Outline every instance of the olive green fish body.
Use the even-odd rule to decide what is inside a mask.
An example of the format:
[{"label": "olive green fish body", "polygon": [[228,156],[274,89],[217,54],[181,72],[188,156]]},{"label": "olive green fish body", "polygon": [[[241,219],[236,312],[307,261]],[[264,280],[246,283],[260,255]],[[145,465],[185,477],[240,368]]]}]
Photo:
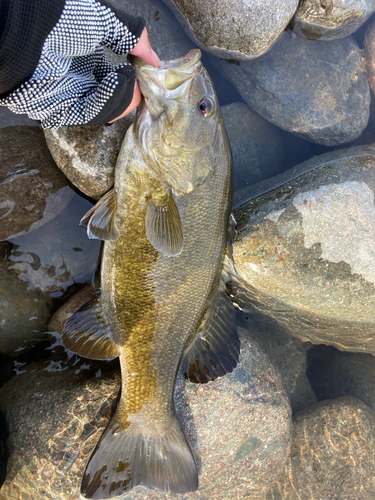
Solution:
[{"label": "olive green fish body", "polygon": [[[197,489],[197,471],[194,459],[174,411],[173,396],[176,377],[183,357],[185,372],[200,381],[206,381],[233,369],[238,357],[239,345],[228,304],[223,276],[224,261],[228,245],[228,234],[232,195],[232,166],[229,146],[211,82],[199,60],[201,52],[193,51],[184,58],[164,64],[160,70],[146,66],[136,67],[145,99],[134,124],[127,132],[117,161],[115,187],[87,214],[88,234],[106,239],[103,252],[101,294],[75,314],[67,323],[63,335],[63,344],[75,352],[98,359],[120,358],[122,377],[122,392],[116,413],[101,438],[88,464],[82,483],[82,495],[88,498],[112,498],[139,484],[162,490],[182,493]],[[226,349],[228,338],[234,343]]]}]

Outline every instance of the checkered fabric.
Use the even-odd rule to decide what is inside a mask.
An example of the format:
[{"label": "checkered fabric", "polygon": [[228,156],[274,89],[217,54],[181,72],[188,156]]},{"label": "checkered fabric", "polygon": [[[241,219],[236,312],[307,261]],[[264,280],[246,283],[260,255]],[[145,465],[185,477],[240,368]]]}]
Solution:
[{"label": "checkered fabric", "polygon": [[130,104],[134,92],[135,72],[128,62],[116,67],[107,60],[103,52],[104,45],[118,54],[127,54],[137,43],[144,27],[144,20],[126,15],[126,23],[123,14],[113,10],[105,0],[66,0],[60,18],[48,35],[44,43],[39,61],[31,78],[22,84],[4,98],[0,99],[0,103],[17,113],[25,113],[34,119],[39,120],[43,128],[55,128],[66,125],[107,123],[121,114]]}]

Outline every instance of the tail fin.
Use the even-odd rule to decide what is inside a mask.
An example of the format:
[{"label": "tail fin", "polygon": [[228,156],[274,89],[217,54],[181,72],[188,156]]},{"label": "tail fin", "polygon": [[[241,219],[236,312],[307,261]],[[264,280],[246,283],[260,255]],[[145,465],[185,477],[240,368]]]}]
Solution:
[{"label": "tail fin", "polygon": [[184,493],[197,490],[198,485],[198,477],[196,465],[191,451],[174,413],[167,424],[148,426],[144,423],[133,422],[123,431],[116,420],[117,413],[104,432],[90,459],[84,474],[81,487],[81,493],[85,498],[100,499],[108,499],[120,495],[138,485],[163,491],[175,493]]}]

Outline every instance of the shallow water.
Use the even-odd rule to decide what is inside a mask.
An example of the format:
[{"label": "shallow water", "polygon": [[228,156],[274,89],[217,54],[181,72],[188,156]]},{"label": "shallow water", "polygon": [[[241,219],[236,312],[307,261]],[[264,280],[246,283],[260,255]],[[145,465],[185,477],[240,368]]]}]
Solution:
[{"label": "shallow water", "polygon": [[[49,317],[55,311],[86,283],[97,283],[98,263],[100,252],[100,242],[87,239],[85,230],[79,227],[79,221],[94,203],[77,191],[67,207],[55,218],[40,228],[6,242],[0,242],[4,249],[4,261],[9,264],[8,268],[18,273],[18,278],[30,292],[37,290],[49,300]],[[67,360],[61,357],[61,348],[58,348],[59,340],[50,335],[38,332],[37,338],[30,341],[34,344],[31,349],[28,341],[26,354],[22,352],[26,347],[22,342],[18,347],[14,356],[0,355],[0,387],[11,378],[23,372],[24,365],[39,360],[45,360],[47,371],[60,371],[65,369]],[[284,162],[274,176],[314,156],[336,149],[346,148],[352,145],[371,144],[375,142],[375,113],[372,106],[369,124],[357,140],[337,147],[327,147],[310,143],[287,132],[280,131],[286,146],[287,153]],[[203,62],[214,81],[221,106],[237,102],[244,102],[235,88],[226,80],[215,66],[213,55],[203,54]],[[14,114],[0,106],[0,128],[19,125],[39,125],[26,117]],[[260,315],[257,319],[257,329],[259,337],[270,329],[268,320]],[[313,387],[320,387],[316,392],[317,400],[322,399],[324,391],[314,380],[316,373],[316,363],[308,373]],[[316,348],[310,345],[310,360],[316,361],[314,350],[326,351],[325,357],[337,352],[331,348],[323,346]],[[365,30],[374,17],[353,35],[362,48]],[[75,358],[78,372],[90,369],[91,361]],[[4,463],[8,455],[0,452],[0,482],[4,474]],[[0,421],[0,441],[4,441],[6,433],[6,425]],[[101,376],[101,368],[94,369],[96,377]],[[25,329],[30,328],[25,322]],[[22,308],[22,304],[17,305]]]}]

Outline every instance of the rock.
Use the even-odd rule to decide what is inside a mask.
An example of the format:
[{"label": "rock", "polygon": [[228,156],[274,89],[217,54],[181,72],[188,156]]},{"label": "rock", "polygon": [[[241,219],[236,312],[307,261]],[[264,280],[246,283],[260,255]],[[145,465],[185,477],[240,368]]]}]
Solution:
[{"label": "rock", "polygon": [[366,31],[364,41],[364,53],[368,78],[372,92],[375,93],[375,24],[373,21]]},{"label": "rock", "polygon": [[56,163],[62,171],[77,188],[88,196],[97,200],[114,186],[114,170],[117,158],[125,133],[134,120],[134,114],[116,122],[110,126],[101,125],[93,126],[68,126],[57,129],[45,129],[44,134],[49,149]]},{"label": "rock", "polygon": [[52,298],[61,296],[72,284],[92,281],[97,266],[100,247],[100,241],[89,240],[85,230],[79,226],[79,220],[93,205],[76,194],[68,207],[51,221],[33,232],[22,235],[8,243],[2,242],[0,264],[0,353],[14,356],[32,348],[38,340],[46,339],[47,326],[53,312]]},{"label": "rock", "polygon": [[223,72],[233,83],[243,98],[253,109],[270,122],[311,142],[328,146],[336,146],[355,139],[360,135],[366,126],[369,118],[370,94],[363,56],[356,42],[350,37],[340,40],[327,42],[310,41],[287,32],[269,52],[257,60],[243,63],[239,66],[218,61]]},{"label": "rock", "polygon": [[276,484],[266,496],[266,500],[319,500],[334,499],[357,500],[372,500],[375,496],[375,484],[374,480],[375,468],[374,451],[375,441],[375,416],[368,406],[352,397],[345,397],[330,401],[322,401],[295,416],[292,446],[289,460],[285,468],[284,476],[277,480]]},{"label": "rock", "polygon": [[294,30],[309,39],[314,40],[329,40],[343,38],[355,32],[371,15],[375,10],[375,0],[369,0],[331,0],[324,2],[317,0],[302,0],[294,18]]},{"label": "rock", "polygon": [[281,131],[268,122],[258,114],[253,112],[245,103],[234,103],[222,107],[221,110],[232,151],[234,171],[234,191],[242,189],[246,186],[256,183],[279,173],[284,163],[285,157],[284,145]]},{"label": "rock", "polygon": [[[175,395],[176,410],[197,459],[200,485],[199,491],[182,495],[163,493],[138,486],[120,498],[128,500],[209,499],[238,499],[251,495],[252,500],[263,499],[273,481],[283,469],[288,457],[290,442],[290,408],[280,377],[273,364],[251,337],[243,337],[240,364],[234,372],[204,385],[187,384],[179,375]],[[111,415],[120,384],[119,371],[99,374],[97,362],[86,360],[77,373],[71,363],[60,364],[57,371],[45,371],[45,364],[33,364],[24,369],[28,371],[10,380],[0,391],[0,405],[7,419],[10,434],[9,443],[13,452],[9,459],[7,479],[0,491],[0,499],[21,499],[27,494],[39,500],[78,500],[80,483],[85,465]],[[86,375],[96,372],[96,377]]]},{"label": "rock", "polygon": [[284,384],[285,389],[289,397],[292,409],[294,414],[317,402],[317,399],[311,386],[306,374],[307,361],[306,356],[307,352],[310,348],[311,344],[304,343],[288,334],[278,323],[270,318],[254,313],[248,314],[236,311],[236,324],[238,328],[244,329],[248,334],[255,336],[261,347],[277,366]]},{"label": "rock", "polygon": [[65,176],[57,168],[46,146],[42,131],[38,127],[20,126],[1,128],[0,131],[0,240],[12,239],[20,235],[34,230],[56,217],[68,204],[74,196],[74,192]]},{"label": "rock", "polygon": [[364,352],[375,354],[375,211],[374,200],[375,178],[375,147],[360,147],[335,151],[316,157],[274,178],[259,184],[248,191],[249,200],[233,212],[238,224],[234,247],[234,256],[237,270],[247,282],[240,298],[245,309],[250,313],[255,310],[274,319],[290,334],[304,341],[332,345],[341,350]]},{"label": "rock", "polygon": [[200,48],[214,55],[225,59],[248,60],[258,57],[267,51],[276,41],[288,25],[298,6],[298,0],[238,0],[231,2],[220,0],[203,1],[199,0],[164,0],[174,13],[189,36]]},{"label": "rock", "polygon": [[341,352],[332,347],[320,346],[316,346],[311,352],[309,357],[313,357],[313,360],[308,369],[309,374],[309,378],[319,399],[332,399],[346,395],[350,395],[361,400],[372,409],[375,410],[375,385],[374,381],[375,369],[375,357],[370,354],[345,352]]}]

